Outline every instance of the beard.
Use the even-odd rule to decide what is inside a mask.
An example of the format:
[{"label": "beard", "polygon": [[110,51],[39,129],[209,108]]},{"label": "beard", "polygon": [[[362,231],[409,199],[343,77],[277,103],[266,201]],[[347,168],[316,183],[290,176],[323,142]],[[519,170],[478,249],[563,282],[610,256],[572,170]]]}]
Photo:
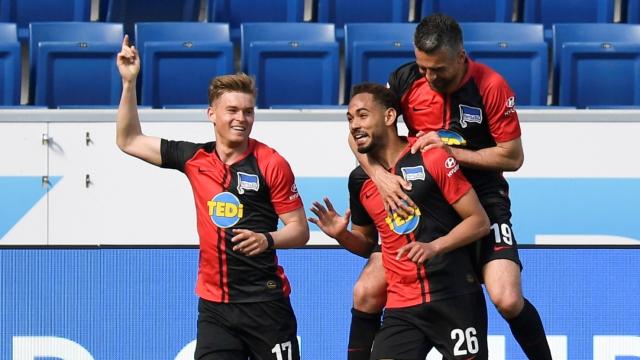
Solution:
[{"label": "beard", "polygon": [[446,93],[446,90],[449,88],[453,81],[453,79],[439,79],[432,81],[428,81],[430,87],[434,90],[440,93]]}]

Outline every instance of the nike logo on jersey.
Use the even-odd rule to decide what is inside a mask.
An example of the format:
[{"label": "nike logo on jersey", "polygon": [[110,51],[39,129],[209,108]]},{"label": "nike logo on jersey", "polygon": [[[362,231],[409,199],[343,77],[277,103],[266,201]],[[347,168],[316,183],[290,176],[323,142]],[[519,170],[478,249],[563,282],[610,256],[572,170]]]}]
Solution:
[{"label": "nike logo on jersey", "polygon": [[419,112],[427,110],[431,109],[428,107],[422,108],[418,108],[414,106],[413,107],[413,112]]},{"label": "nike logo on jersey", "polygon": [[510,246],[494,246],[493,250],[495,251],[493,252],[497,252],[505,249],[510,248]]}]

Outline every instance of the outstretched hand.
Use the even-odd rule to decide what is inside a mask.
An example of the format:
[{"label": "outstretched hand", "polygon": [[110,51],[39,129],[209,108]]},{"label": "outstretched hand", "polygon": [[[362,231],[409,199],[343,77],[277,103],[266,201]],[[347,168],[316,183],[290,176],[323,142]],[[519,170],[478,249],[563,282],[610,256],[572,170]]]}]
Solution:
[{"label": "outstretched hand", "polygon": [[136,78],[140,70],[140,60],[139,55],[137,50],[134,45],[129,46],[129,40],[128,35],[125,35],[122,42],[122,46],[121,50],[117,55],[117,66],[121,76],[124,81],[134,81]]},{"label": "outstretched hand", "polygon": [[310,210],[319,218],[308,218],[308,221],[318,226],[324,233],[333,238],[337,238],[342,232],[346,231],[349,223],[351,214],[349,209],[346,210],[344,216],[342,216],[336,212],[330,200],[326,196],[324,200],[326,208],[319,201],[314,201]]}]

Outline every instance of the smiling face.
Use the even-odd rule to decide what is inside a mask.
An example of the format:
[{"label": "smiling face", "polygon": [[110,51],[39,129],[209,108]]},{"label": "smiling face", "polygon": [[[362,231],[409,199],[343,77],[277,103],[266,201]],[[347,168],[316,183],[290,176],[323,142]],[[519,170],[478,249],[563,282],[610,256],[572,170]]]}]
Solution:
[{"label": "smiling face", "polygon": [[224,93],[212,103],[208,110],[209,119],[213,122],[216,135],[216,141],[230,148],[240,147],[246,145],[254,122],[254,115],[255,99],[253,95],[246,93],[233,91]]},{"label": "smiling face", "polygon": [[361,93],[352,97],[349,103],[347,118],[349,122],[350,133],[354,140],[358,151],[363,154],[373,152],[383,147],[386,142],[385,138],[386,130],[385,122],[391,115],[387,113],[392,109],[385,109],[382,105],[375,101],[373,95],[369,93]]}]

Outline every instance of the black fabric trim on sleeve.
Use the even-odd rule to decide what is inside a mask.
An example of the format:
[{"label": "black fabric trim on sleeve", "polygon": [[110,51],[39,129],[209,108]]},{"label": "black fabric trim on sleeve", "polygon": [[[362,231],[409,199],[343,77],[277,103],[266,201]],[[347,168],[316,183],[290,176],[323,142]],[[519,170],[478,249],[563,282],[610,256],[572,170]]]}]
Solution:
[{"label": "black fabric trim on sleeve", "polygon": [[414,82],[422,77],[420,73],[416,62],[411,62],[403,65],[399,67],[394,71],[390,74],[388,82],[390,90],[397,96],[399,100],[403,97],[406,92],[410,89]]},{"label": "black fabric trim on sleeve", "polygon": [[351,220],[352,224],[360,226],[366,226],[374,223],[362,204],[360,200],[360,195],[363,186],[368,177],[361,167],[358,167],[352,171],[349,177],[348,183],[349,193],[349,201],[351,213]]},{"label": "black fabric trim on sleeve", "polygon": [[212,152],[215,147],[215,142],[211,142],[204,144],[200,144],[184,141],[176,141],[161,139],[161,156],[162,162],[161,167],[164,168],[175,169],[184,172],[184,164],[194,156],[198,149],[203,148],[208,152]]}]

